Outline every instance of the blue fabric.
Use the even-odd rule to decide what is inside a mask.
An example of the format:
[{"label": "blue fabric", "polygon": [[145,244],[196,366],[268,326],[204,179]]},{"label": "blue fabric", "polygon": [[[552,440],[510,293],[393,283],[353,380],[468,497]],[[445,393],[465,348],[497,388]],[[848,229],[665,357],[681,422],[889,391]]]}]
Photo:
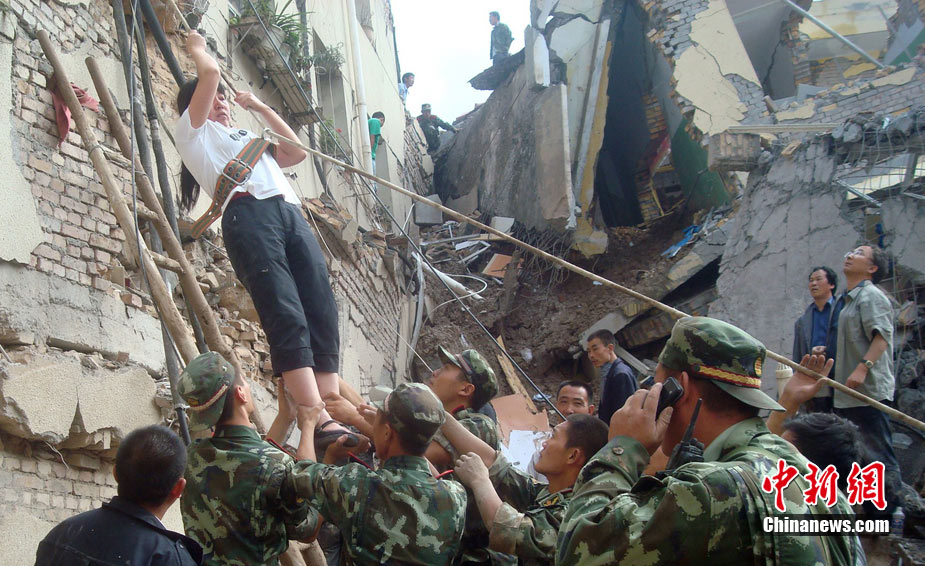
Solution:
[{"label": "blue fabric", "polygon": [[829,332],[830,313],[833,307],[834,299],[830,298],[821,311],[817,308],[812,308],[812,327],[811,346],[825,346]]}]

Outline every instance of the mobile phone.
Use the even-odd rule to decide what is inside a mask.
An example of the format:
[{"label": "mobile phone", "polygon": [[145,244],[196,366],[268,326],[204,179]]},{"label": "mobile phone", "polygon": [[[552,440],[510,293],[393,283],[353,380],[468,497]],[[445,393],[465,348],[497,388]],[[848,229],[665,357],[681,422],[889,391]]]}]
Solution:
[{"label": "mobile phone", "polygon": [[660,393],[659,399],[656,412],[656,420],[660,416],[661,412],[666,408],[673,405],[682,397],[684,390],[678,381],[673,377],[668,377],[663,383],[663,387]]}]

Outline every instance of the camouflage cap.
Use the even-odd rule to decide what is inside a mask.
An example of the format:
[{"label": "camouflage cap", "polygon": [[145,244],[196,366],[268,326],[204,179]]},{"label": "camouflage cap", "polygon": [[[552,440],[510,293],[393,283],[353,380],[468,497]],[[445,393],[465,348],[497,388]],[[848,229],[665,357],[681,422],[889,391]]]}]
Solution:
[{"label": "camouflage cap", "polygon": [[431,104],[427,103],[423,104],[422,105],[421,110],[422,112],[426,111],[430,111],[432,107]]},{"label": "camouflage cap", "polygon": [[445,412],[442,404],[428,386],[418,383],[402,383],[393,390],[382,386],[373,387],[369,395],[371,404],[385,413],[389,423],[401,437],[422,445],[430,442],[445,420]]},{"label": "camouflage cap", "polygon": [[668,369],[686,371],[700,378],[711,380],[716,386],[745,404],[758,408],[781,411],[785,409],[761,390],[762,367],[766,356],[766,348],[761,342],[742,330],[722,321],[706,317],[686,317],[676,322],[669,339],[659,357],[659,362]]},{"label": "camouflage cap", "polygon": [[196,357],[182,372],[177,383],[178,393],[189,406],[189,427],[192,432],[203,431],[212,427],[218,422],[224,407],[224,400],[235,379],[235,368],[216,352],[207,352]]},{"label": "camouflage cap", "polygon": [[472,408],[479,409],[496,396],[499,390],[497,379],[491,367],[482,355],[474,349],[466,350],[460,354],[453,354],[444,347],[439,345],[438,351],[441,362],[451,364],[462,369],[467,380],[475,386],[475,392],[472,398]]}]

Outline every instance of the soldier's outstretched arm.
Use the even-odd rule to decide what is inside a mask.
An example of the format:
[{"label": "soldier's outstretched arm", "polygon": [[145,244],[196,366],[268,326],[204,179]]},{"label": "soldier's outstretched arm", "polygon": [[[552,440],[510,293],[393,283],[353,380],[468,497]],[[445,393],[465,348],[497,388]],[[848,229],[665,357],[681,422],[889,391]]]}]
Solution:
[{"label": "soldier's outstretched arm", "polygon": [[557,536],[565,506],[557,504],[546,505],[520,512],[506,502],[496,512],[493,522],[489,525],[489,549],[516,556],[523,562],[531,559],[551,564],[555,556]]},{"label": "soldier's outstretched arm", "polygon": [[[713,492],[698,476],[683,474],[661,480],[648,476],[630,493],[650,458],[644,446],[632,438],[618,436],[605,446],[582,470],[560,527],[556,549],[556,564],[560,566],[599,566],[620,563],[655,563],[668,564],[707,558],[710,543],[735,534],[722,532],[738,524],[735,513],[742,507],[729,500],[725,506],[714,500]],[[728,499],[740,498],[738,486],[728,477],[719,480],[728,483],[725,493]]]},{"label": "soldier's outstretched arm", "polygon": [[445,423],[441,426],[440,431],[446,439],[456,450],[459,454],[463,454],[471,452],[479,456],[486,467],[491,467],[495,460],[496,456],[495,449],[486,443],[477,436],[471,432],[451,415],[447,413]]}]

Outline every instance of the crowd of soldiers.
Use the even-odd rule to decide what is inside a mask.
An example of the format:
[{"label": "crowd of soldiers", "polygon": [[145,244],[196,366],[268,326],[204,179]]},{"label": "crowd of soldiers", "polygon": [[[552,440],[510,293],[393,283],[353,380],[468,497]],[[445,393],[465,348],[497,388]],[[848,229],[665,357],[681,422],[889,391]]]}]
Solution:
[{"label": "crowd of soldiers", "polygon": [[[86,515],[124,513],[157,516],[140,527],[147,536],[123,532],[134,523],[111,520],[108,537],[146,540],[131,547],[135,556],[151,555],[128,564],[276,564],[291,540],[314,541],[325,523],[335,529],[337,545],[324,545],[332,564],[541,564],[586,565],[630,563],[811,564],[864,564],[864,554],[856,535],[770,534],[761,527],[766,516],[850,516],[854,513],[843,499],[830,506],[805,502],[811,463],[758,416],[761,410],[781,411],[783,407],[760,390],[766,347],[735,326],[702,316],[678,320],[659,358],[653,385],[633,392],[607,423],[589,414],[591,389],[576,381],[561,385],[558,402],[566,416],[544,444],[534,467],[547,478],[544,484],[520,470],[500,451],[501,434],[493,417],[478,411],[499,392],[496,377],[483,356],[473,349],[458,354],[439,347],[441,365],[425,383],[403,383],[392,389],[374,387],[367,402],[356,405],[339,396],[326,403],[329,414],[355,429],[316,454],[313,440],[322,407],[291,406],[281,392],[279,414],[263,439],[250,422],[255,406],[250,386],[221,355],[207,352],[189,364],[181,376],[178,390],[190,408],[190,429],[200,435],[185,452],[174,434],[161,426],[140,430],[135,436],[167,437],[165,451],[130,436],[120,447],[116,470],[119,495],[104,507],[67,520],[52,531],[39,547],[37,565],[82,563],[68,559],[81,546],[104,549],[88,535]],[[671,454],[690,428],[705,448],[701,457],[686,463],[671,459],[666,468],[651,476],[643,473],[656,451]],[[799,474],[776,495],[760,486],[783,462]],[[178,497],[186,534],[169,533],[158,520]],[[302,432],[294,453],[281,447],[293,420]],[[823,370],[824,357],[807,355],[803,361],[812,369]],[[798,375],[803,390],[801,402],[811,398],[810,376]],[[775,509],[775,497],[785,500],[785,509]],[[661,398],[671,402],[658,413]],[[681,392],[663,396],[662,388]]]}]

